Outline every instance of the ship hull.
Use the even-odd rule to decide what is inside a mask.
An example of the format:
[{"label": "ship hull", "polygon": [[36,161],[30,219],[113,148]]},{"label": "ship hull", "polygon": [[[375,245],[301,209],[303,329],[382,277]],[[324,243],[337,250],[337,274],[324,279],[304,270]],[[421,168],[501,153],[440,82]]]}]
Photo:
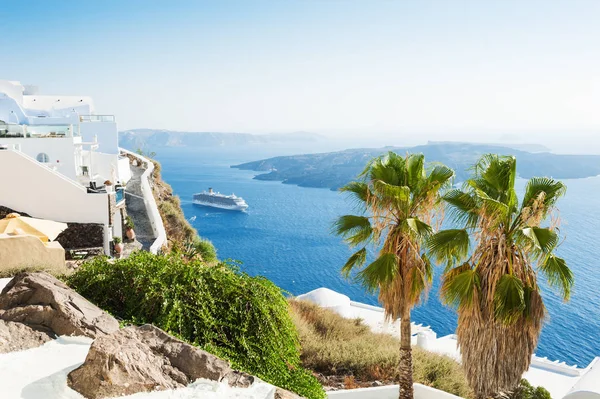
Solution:
[{"label": "ship hull", "polygon": [[228,210],[235,211],[245,211],[248,207],[249,206],[245,204],[243,205],[229,205],[221,204],[209,203],[198,200],[193,200],[193,203],[197,205],[205,206],[215,208]]}]

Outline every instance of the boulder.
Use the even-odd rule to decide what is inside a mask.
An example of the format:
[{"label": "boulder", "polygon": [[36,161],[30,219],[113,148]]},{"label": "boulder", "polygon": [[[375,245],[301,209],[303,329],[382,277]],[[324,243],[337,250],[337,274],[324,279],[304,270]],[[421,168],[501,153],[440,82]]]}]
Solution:
[{"label": "boulder", "polygon": [[1,320],[0,321],[0,354],[5,353],[24,350],[37,347],[53,339],[48,333],[34,330],[24,324]]},{"label": "boulder", "polygon": [[294,393],[277,387],[274,395],[274,399],[302,399],[304,398]]},{"label": "boulder", "polygon": [[94,341],[83,364],[68,375],[68,383],[71,388],[90,399],[121,396],[142,392],[180,388],[185,386],[199,378],[220,381],[227,377],[244,381],[243,377],[235,375],[227,362],[209,353],[170,336],[151,324],[138,327],[127,327],[112,334],[98,338]]},{"label": "boulder", "polygon": [[[137,327],[133,326],[122,329],[112,334],[97,338],[91,346],[85,361],[80,367],[70,372],[68,376],[68,385],[88,399],[95,399],[128,395],[143,392],[182,388],[200,378],[220,382],[225,382],[234,387],[247,388],[260,380],[246,373],[231,369],[229,363],[209,353],[175,338],[151,324]],[[300,399],[300,397],[290,392],[277,388],[274,397],[278,399]]]},{"label": "boulder", "polygon": [[88,301],[66,285],[51,275],[41,272],[30,272],[17,274],[5,287],[0,294],[0,320],[21,323],[35,330],[57,335],[76,335],[94,338],[112,333],[120,328],[117,320]]}]

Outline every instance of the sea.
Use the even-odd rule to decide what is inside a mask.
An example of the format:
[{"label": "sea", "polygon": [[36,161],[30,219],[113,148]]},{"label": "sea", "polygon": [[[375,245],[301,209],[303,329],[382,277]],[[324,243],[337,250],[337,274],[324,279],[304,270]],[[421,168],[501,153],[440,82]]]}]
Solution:
[{"label": "sea", "polygon": [[[267,277],[291,295],[298,295],[320,287],[326,287],[350,296],[352,300],[377,305],[377,297],[367,293],[360,284],[342,277],[340,269],[352,252],[332,231],[332,224],[338,216],[355,212],[354,205],[344,194],[326,189],[300,187],[271,181],[263,181],[252,179],[258,172],[235,169],[230,165],[276,156],[315,152],[314,148],[299,145],[295,146],[258,146],[226,148],[217,147],[206,148],[169,147],[153,149],[162,165],[163,178],[180,198],[184,213],[201,236],[212,241],[217,249],[219,258],[239,261],[244,272]],[[582,179],[564,180],[568,188],[566,196],[559,203],[561,222],[560,228],[564,239],[558,250],[575,274],[575,285],[569,302],[564,302],[558,293],[549,289],[542,281],[544,298],[548,314],[536,352],[537,355],[586,367],[594,357],[600,355],[600,176]],[[427,301],[413,310],[412,317],[414,322],[430,326],[440,336],[455,333],[457,316],[454,310],[441,304],[439,299],[440,271],[438,267]],[[234,193],[244,198],[249,205],[247,212],[226,211],[192,204],[192,195],[211,187],[224,194]],[[525,180],[518,180],[520,190],[525,186]]]}]

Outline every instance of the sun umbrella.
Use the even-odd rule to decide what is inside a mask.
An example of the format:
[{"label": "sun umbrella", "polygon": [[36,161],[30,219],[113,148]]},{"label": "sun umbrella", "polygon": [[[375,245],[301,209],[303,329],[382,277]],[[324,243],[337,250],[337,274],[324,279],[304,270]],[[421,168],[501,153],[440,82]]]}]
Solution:
[{"label": "sun umbrella", "polygon": [[9,215],[0,221],[0,234],[3,233],[10,235],[19,235],[28,234],[38,237],[41,241],[46,242],[54,240],[58,235],[68,227],[66,223],[57,222],[49,220],[26,217],[14,213]]}]

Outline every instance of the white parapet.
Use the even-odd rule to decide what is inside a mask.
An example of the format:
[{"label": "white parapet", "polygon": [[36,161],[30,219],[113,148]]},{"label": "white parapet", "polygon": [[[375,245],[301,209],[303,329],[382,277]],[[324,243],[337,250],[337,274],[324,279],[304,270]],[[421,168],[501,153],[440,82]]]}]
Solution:
[{"label": "white parapet", "polygon": [[[369,388],[365,388],[331,391],[327,392],[327,397],[331,399],[394,399],[398,398],[399,390],[399,385],[392,385],[390,386],[386,386]],[[416,383],[413,386],[415,399],[459,399],[461,398],[452,394]]]},{"label": "white parapet", "polygon": [[150,252],[154,254],[158,253],[167,242],[167,238],[166,231],[155,200],[149,180],[154,169],[154,163],[140,155],[124,149],[119,149],[123,153],[128,154],[138,159],[141,164],[146,164],[147,168],[141,177],[141,189],[148,216],[155,236],[155,240],[150,248]]}]

